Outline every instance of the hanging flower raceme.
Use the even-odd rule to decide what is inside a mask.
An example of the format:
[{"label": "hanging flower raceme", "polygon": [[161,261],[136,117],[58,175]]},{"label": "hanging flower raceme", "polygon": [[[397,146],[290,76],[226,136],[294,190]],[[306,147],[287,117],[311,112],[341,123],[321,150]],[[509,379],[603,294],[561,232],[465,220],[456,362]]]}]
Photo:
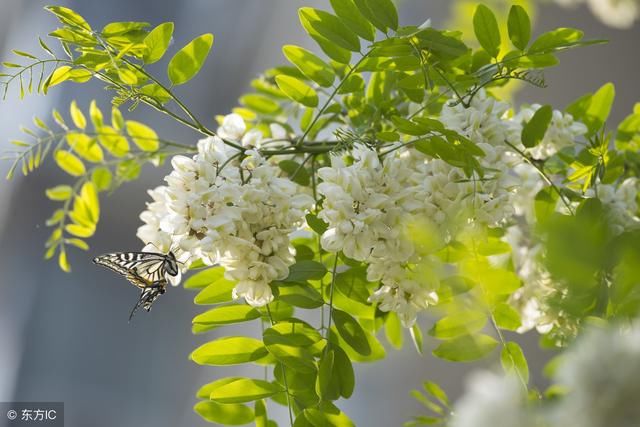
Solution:
[{"label": "hanging flower raceme", "polygon": [[[198,141],[198,153],[192,158],[177,155],[172,160],[173,171],[166,178],[167,186],[157,188],[150,193],[154,201],[148,204],[148,210],[142,213],[141,218],[145,223],[138,231],[139,238],[166,251],[171,249],[185,266],[199,259],[208,265],[218,264],[225,268],[225,277],[237,282],[233,294],[236,299],[242,297],[252,306],[262,306],[274,299],[269,285],[272,281],[288,277],[288,267],[294,263],[294,253],[288,236],[301,222],[313,200],[301,191],[294,182],[280,176],[282,170],[267,162],[255,151],[249,150],[244,153],[231,148],[217,136]],[[224,119],[221,131],[225,136],[243,140],[249,133],[238,115],[231,115]],[[251,137],[254,146],[260,141],[255,132]]]}]

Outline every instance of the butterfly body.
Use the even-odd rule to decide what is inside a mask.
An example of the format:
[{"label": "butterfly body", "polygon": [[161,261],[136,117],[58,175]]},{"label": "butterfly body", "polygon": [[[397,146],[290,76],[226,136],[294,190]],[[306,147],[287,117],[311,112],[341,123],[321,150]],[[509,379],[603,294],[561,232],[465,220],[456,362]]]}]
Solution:
[{"label": "butterfly body", "polygon": [[119,252],[101,255],[93,259],[94,263],[105,267],[125,277],[128,281],[141,290],[141,294],[129,318],[130,319],[141,306],[148,312],[158,297],[166,292],[167,284],[179,280],[180,270],[175,255],[171,252],[165,254],[150,252]]}]

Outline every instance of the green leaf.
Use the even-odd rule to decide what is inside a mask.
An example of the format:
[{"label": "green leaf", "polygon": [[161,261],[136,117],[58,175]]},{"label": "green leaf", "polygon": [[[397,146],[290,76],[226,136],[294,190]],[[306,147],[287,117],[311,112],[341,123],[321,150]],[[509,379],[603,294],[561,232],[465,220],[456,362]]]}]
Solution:
[{"label": "green leaf", "polygon": [[242,96],[239,100],[241,104],[254,111],[263,114],[271,115],[279,113],[281,110],[280,105],[276,102],[265,96],[256,94],[250,94]]},{"label": "green leaf", "polygon": [[305,30],[312,36],[318,36],[336,44],[340,47],[355,52],[360,52],[360,43],[358,37],[337,17],[327,12],[309,7],[304,7],[299,9],[299,14],[300,20]]},{"label": "green leaf", "polygon": [[232,291],[235,286],[235,282],[228,280],[223,277],[220,277],[212,283],[204,288],[201,292],[198,293],[194,300],[194,303],[200,305],[215,304],[225,302],[229,302],[233,300]]},{"label": "green leaf", "polygon": [[350,420],[346,414],[333,405],[327,402],[322,402],[318,409],[314,408],[306,408],[304,411],[304,415],[311,424],[316,427],[323,427],[327,426],[338,427],[355,427],[355,424]]},{"label": "green leaf", "polygon": [[70,71],[72,67],[64,65],[66,66],[61,66],[55,69],[49,78],[48,81],[47,87],[52,87],[62,83],[67,80],[71,77]]},{"label": "green leaf", "polygon": [[123,157],[129,153],[130,148],[127,139],[112,127],[103,125],[97,129],[98,133],[98,140],[105,149],[115,157]]},{"label": "green leaf", "polygon": [[170,81],[175,85],[180,85],[185,83],[194,77],[199,71],[203,65],[210,51],[215,37],[211,34],[204,34],[194,39],[188,44],[175,54],[168,64],[167,70]]},{"label": "green leaf", "polygon": [[351,361],[347,354],[339,347],[333,346],[332,350],[334,353],[334,371],[339,379],[340,389],[340,395],[343,397],[348,399],[352,395],[355,388],[355,372]]},{"label": "green leaf", "polygon": [[337,384],[333,381],[334,377],[333,371],[334,367],[334,352],[330,350],[324,353],[319,363],[318,370],[318,374],[316,384],[316,391],[319,397],[323,400],[336,400],[339,396],[339,391],[337,388]]},{"label": "green leaf", "polygon": [[475,35],[483,49],[490,55],[495,58],[498,56],[500,48],[501,40],[499,28],[495,15],[487,6],[480,4],[477,7],[473,17],[473,23]]},{"label": "green leaf", "polygon": [[326,267],[322,264],[315,261],[307,260],[297,262],[289,268],[289,276],[282,281],[287,282],[303,282],[309,280],[319,280],[323,278],[327,272]]},{"label": "green leaf", "polygon": [[469,49],[462,41],[454,37],[447,35],[440,31],[430,28],[426,28],[417,34],[416,37],[418,38],[420,47],[428,50],[435,55],[448,60],[457,58],[467,53]]},{"label": "green leaf", "polygon": [[293,160],[287,159],[279,162],[278,165],[284,172],[286,172],[289,178],[290,179],[300,185],[305,186],[309,186],[311,178],[309,172],[300,164]]},{"label": "green leaf", "polygon": [[296,78],[284,75],[278,75],[275,79],[278,86],[289,98],[305,106],[315,108],[318,104],[318,97],[315,90],[300,80],[296,79]]},{"label": "green leaf", "polygon": [[71,269],[67,259],[66,252],[62,249],[58,257],[58,262],[60,269],[67,273],[71,271]]},{"label": "green leaf", "polygon": [[100,109],[99,109],[95,100],[94,100],[90,103],[90,107],[89,111],[91,120],[95,128],[98,129],[103,126],[103,115]]},{"label": "green leaf", "polygon": [[58,166],[63,170],[70,175],[75,176],[79,176],[83,175],[86,171],[85,167],[82,161],[77,157],[73,154],[67,151],[61,150],[57,150],[54,155],[54,159]]},{"label": "green leaf", "polygon": [[328,224],[323,221],[314,214],[308,213],[305,218],[307,223],[311,229],[319,235],[322,235],[328,228]]},{"label": "green leaf", "polygon": [[144,63],[150,64],[156,62],[162,58],[169,46],[173,34],[174,28],[173,22],[167,22],[157,26],[145,37],[144,42],[147,48],[143,56]]},{"label": "green leaf", "polygon": [[196,316],[193,320],[193,324],[220,325],[231,324],[249,321],[260,317],[260,313],[253,308],[247,305],[230,305],[217,307]]},{"label": "green leaf", "polygon": [[312,37],[317,43],[325,54],[330,58],[338,63],[349,65],[351,57],[351,53],[349,50],[342,48],[326,39],[320,36],[316,35],[311,35]]},{"label": "green leaf", "polygon": [[606,122],[609,116],[615,96],[615,88],[613,83],[606,83],[592,95],[589,105],[584,114],[583,121],[589,130],[589,135],[592,135],[598,131]]},{"label": "green leaf", "polygon": [[356,319],[347,313],[333,308],[333,317],[337,330],[344,341],[357,352],[363,356],[367,356],[371,354],[372,350],[367,338],[365,332]]},{"label": "green leaf", "polygon": [[371,23],[361,14],[353,0],[330,0],[331,5],[337,16],[351,29],[360,37],[369,41],[374,41],[375,37],[375,30]]},{"label": "green leaf", "polygon": [[311,351],[303,347],[287,345],[287,344],[265,344],[269,353],[286,366],[297,372],[304,373],[314,373],[316,370],[316,366]]},{"label": "green leaf", "polygon": [[478,335],[468,335],[449,340],[443,342],[432,352],[434,356],[445,360],[457,362],[467,362],[477,360],[487,356],[497,346],[498,342],[491,336],[482,334]]},{"label": "green leaf", "polygon": [[365,17],[377,28],[384,33],[386,33],[388,28],[396,31],[398,27],[398,15],[395,6],[391,0],[354,0],[355,4],[362,14]]},{"label": "green leaf", "polygon": [[46,195],[50,200],[59,201],[64,201],[70,199],[73,194],[73,191],[71,187],[67,185],[60,185],[53,187],[46,190]]},{"label": "green leaf", "polygon": [[194,411],[207,421],[224,425],[242,425],[250,423],[254,420],[254,412],[247,406],[240,404],[222,404],[210,401],[200,401],[194,407]]},{"label": "green leaf", "polygon": [[544,105],[537,110],[529,121],[523,127],[521,135],[522,142],[525,147],[530,148],[534,147],[542,141],[551,121],[553,113],[552,107],[548,105]]},{"label": "green leaf", "polygon": [[279,290],[280,292],[279,299],[284,302],[293,306],[308,309],[313,309],[321,307],[324,303],[323,299],[319,292],[307,283],[299,284],[295,283],[287,286],[282,286]]},{"label": "green leaf", "polygon": [[436,322],[428,333],[438,339],[450,339],[465,335],[469,335],[481,330],[486,324],[487,320],[487,316],[484,312],[467,310],[454,312]]},{"label": "green leaf", "polygon": [[525,50],[529,42],[531,35],[531,23],[528,15],[525,9],[521,6],[517,5],[513,5],[510,9],[508,19],[508,31],[509,37],[514,46],[523,51]]},{"label": "green leaf", "polygon": [[311,52],[301,47],[290,45],[283,46],[283,55],[293,64],[307,77],[324,87],[330,87],[335,79],[335,75],[332,69],[328,64]]},{"label": "green leaf", "polygon": [[136,121],[128,120],[126,123],[126,129],[128,134],[136,145],[143,151],[152,152],[158,151],[159,145],[158,136],[154,130],[147,126]]},{"label": "green leaf", "polygon": [[515,373],[522,379],[525,384],[529,382],[529,370],[527,362],[521,347],[515,342],[507,342],[501,353],[501,363],[506,373]]},{"label": "green leaf", "polygon": [[65,238],[65,243],[72,245],[80,249],[85,251],[89,250],[89,245],[84,241],[80,239],[70,238],[66,239]]},{"label": "green leaf", "polygon": [[269,397],[284,391],[282,387],[277,384],[258,379],[242,378],[218,388],[211,393],[211,400],[221,403],[241,403],[253,401]]},{"label": "green leaf", "polygon": [[401,349],[403,344],[403,329],[402,325],[398,316],[395,312],[389,312],[388,316],[385,323],[385,334],[389,343],[396,349]]},{"label": "green leaf", "polygon": [[96,163],[102,162],[104,158],[103,152],[95,138],[89,137],[87,134],[73,132],[66,135],[66,139],[69,146],[79,155],[83,158],[91,162]]},{"label": "green leaf", "polygon": [[73,123],[74,121],[75,126],[81,129],[85,129],[86,125],[86,119],[84,115],[80,109],[79,109],[75,100],[71,102],[70,109],[70,113]]},{"label": "green leaf", "polygon": [[172,99],[171,94],[164,89],[163,87],[156,83],[151,83],[140,88],[140,92],[155,99],[163,104],[167,102]]},{"label": "green leaf", "polygon": [[521,325],[521,321],[520,314],[512,306],[507,303],[500,303],[494,308],[493,313],[494,319],[496,323],[499,328],[514,331],[518,329]]},{"label": "green leaf", "polygon": [[95,185],[91,181],[87,181],[82,185],[80,193],[80,197],[83,202],[86,209],[89,215],[91,223],[95,225],[98,222],[100,214],[100,207],[97,192]]},{"label": "green leaf", "polygon": [[281,344],[294,347],[310,347],[321,341],[322,337],[318,331],[302,320],[292,318],[287,320],[279,322],[263,332],[263,338],[265,345],[272,345]]},{"label": "green leaf", "polygon": [[224,271],[224,267],[212,267],[194,274],[185,281],[184,286],[187,289],[197,289],[204,288],[215,282],[223,277]]},{"label": "green leaf", "polygon": [[84,30],[91,31],[91,28],[84,18],[80,15],[71,9],[61,6],[46,6],[44,9],[52,13],[64,24],[80,28]]},{"label": "green leaf", "polygon": [[267,350],[261,341],[253,338],[243,337],[223,337],[205,344],[193,351],[190,357],[195,363],[202,365],[223,366],[240,364],[255,361],[264,357],[268,354]]},{"label": "green leaf", "polygon": [[537,53],[549,53],[561,49],[576,45],[582,39],[583,35],[582,31],[570,28],[559,28],[540,35],[533,43],[528,50],[530,54]]},{"label": "green leaf", "polygon": [[65,226],[65,230],[69,233],[75,236],[83,238],[87,238],[92,236],[95,232],[95,228],[82,226],[77,224],[69,224]]},{"label": "green leaf", "polygon": [[269,427],[268,424],[267,409],[264,400],[257,400],[255,403],[255,407],[254,411],[255,415],[255,427]]},{"label": "green leaf", "polygon": [[429,394],[434,397],[438,400],[444,405],[448,407],[450,406],[450,402],[447,395],[441,387],[437,384],[430,381],[426,381],[423,385],[425,391]]}]

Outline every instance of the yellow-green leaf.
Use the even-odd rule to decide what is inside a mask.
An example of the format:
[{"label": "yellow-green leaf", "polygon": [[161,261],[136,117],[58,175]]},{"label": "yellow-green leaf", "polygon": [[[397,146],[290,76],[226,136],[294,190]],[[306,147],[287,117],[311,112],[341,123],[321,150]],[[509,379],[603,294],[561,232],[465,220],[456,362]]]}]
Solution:
[{"label": "yellow-green leaf", "polygon": [[126,138],[118,133],[115,129],[109,126],[103,126],[98,129],[98,139],[104,148],[116,157],[124,157],[129,151],[129,144]]},{"label": "yellow-green leaf", "polygon": [[72,196],[73,192],[72,188],[67,185],[59,185],[46,190],[46,195],[50,200],[59,201],[63,201],[67,200]]},{"label": "yellow-green leaf", "polygon": [[51,75],[49,79],[48,87],[52,87],[64,82],[70,78],[70,74],[71,66],[61,66],[56,69]]},{"label": "yellow-green leaf", "polygon": [[84,115],[80,109],[79,109],[75,100],[71,102],[70,109],[70,113],[73,123],[74,121],[75,126],[81,129],[85,129],[86,125],[86,119]]},{"label": "yellow-green leaf", "polygon": [[136,145],[142,150],[152,152],[157,151],[159,147],[158,136],[154,130],[147,126],[137,121],[130,120],[126,122],[126,129],[128,134]]},{"label": "yellow-green leaf", "polygon": [[99,201],[95,184],[89,181],[84,183],[82,187],[80,192],[80,196],[86,207],[89,213],[94,224],[98,222],[100,214],[100,208]]},{"label": "yellow-green leaf", "polygon": [[67,151],[63,150],[58,150],[54,155],[54,159],[60,168],[69,174],[73,176],[79,176],[83,175],[86,171],[85,167],[82,161],[77,157],[73,154]]},{"label": "yellow-green leaf", "polygon": [[190,357],[196,364],[219,366],[233,365],[251,362],[262,358],[266,356],[268,352],[261,340],[247,337],[223,337],[205,344],[193,351]]},{"label": "yellow-green leaf", "polygon": [[96,139],[85,134],[72,132],[74,133],[68,133],[66,137],[68,145],[79,155],[83,158],[93,163],[102,162],[104,158],[102,149],[100,147]]},{"label": "yellow-green leaf", "polygon": [[203,65],[208,55],[213,44],[214,38],[213,34],[204,34],[194,39],[179,51],[175,55],[169,62],[167,71],[170,81],[175,85],[180,85],[185,83],[195,76],[199,71]]},{"label": "yellow-green leaf", "polygon": [[315,108],[318,104],[318,97],[316,92],[312,88],[296,78],[284,75],[278,75],[276,78],[276,82],[281,90],[291,99],[305,106]]},{"label": "yellow-green leaf", "polygon": [[145,63],[150,64],[156,62],[162,58],[169,46],[173,34],[174,28],[173,22],[167,22],[157,26],[144,38],[144,44],[148,47],[143,57]]}]

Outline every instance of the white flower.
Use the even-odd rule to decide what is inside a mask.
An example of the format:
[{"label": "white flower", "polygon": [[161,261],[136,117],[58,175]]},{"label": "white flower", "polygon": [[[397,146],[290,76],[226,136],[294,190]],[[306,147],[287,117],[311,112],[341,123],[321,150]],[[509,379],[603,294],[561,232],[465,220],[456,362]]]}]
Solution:
[{"label": "white flower", "polygon": [[607,209],[607,218],[614,233],[619,234],[625,231],[633,230],[640,226],[640,218],[637,217],[638,205],[636,200],[638,183],[636,178],[627,178],[618,186],[611,184],[603,184],[599,183],[596,188],[589,189],[586,193],[586,197],[598,197],[599,199]]},{"label": "white flower", "polygon": [[504,142],[511,139],[512,128],[506,123],[504,119],[510,108],[509,104],[500,101],[486,94],[485,90],[480,90],[473,98],[469,107],[466,107],[460,103],[452,106],[453,100],[445,104],[442,109],[440,120],[448,129],[454,130],[468,138],[476,144],[487,144],[491,146],[504,146]]},{"label": "white flower", "polygon": [[[173,170],[165,179],[168,185],[151,192],[154,201],[141,216],[146,224],[139,229],[138,236],[165,249],[168,244],[185,265],[199,259],[209,265],[218,264],[225,268],[225,278],[238,282],[233,294],[236,299],[242,297],[251,305],[260,306],[269,303],[273,298],[269,284],[275,280],[286,278],[289,266],[295,262],[289,236],[302,221],[313,200],[301,191],[297,185],[288,179],[280,176],[281,172],[277,165],[266,162],[257,151],[247,150],[241,162],[237,158],[238,150],[229,147],[218,137],[209,137],[198,142],[198,154],[193,157],[177,156],[172,159]],[[259,146],[260,135],[251,131],[244,133],[246,126],[239,115],[230,115],[225,118],[221,131],[223,136],[242,140],[248,146]]]},{"label": "white flower", "polygon": [[242,117],[239,114],[234,113],[227,115],[223,118],[222,125],[218,128],[217,133],[222,139],[240,140],[244,134],[246,130],[246,125]]},{"label": "white flower", "polygon": [[523,386],[514,376],[501,376],[488,371],[480,371],[472,374],[468,380],[465,394],[455,403],[454,414],[451,421],[451,427],[529,427],[535,425],[526,407],[526,397]]},{"label": "white flower", "polygon": [[277,123],[271,123],[269,127],[270,127],[271,137],[274,140],[285,140],[287,137],[287,130],[281,125]]},{"label": "white flower", "polygon": [[556,381],[569,388],[569,393],[564,397],[555,414],[556,427],[630,427],[640,425],[640,407],[636,401],[640,391],[640,324],[636,323],[629,327],[610,327],[606,329],[593,329],[578,339],[574,347],[565,355],[556,375]]},{"label": "white flower", "polygon": [[616,28],[625,29],[631,28],[640,15],[640,2],[637,0],[589,0],[588,3],[593,13],[605,24]]},{"label": "white flower", "polygon": [[[583,123],[574,121],[571,115],[554,109],[552,114],[552,118],[543,139],[534,147],[525,150],[532,158],[541,160],[549,158],[556,153],[566,147],[573,147],[577,138],[587,133],[587,127]],[[520,133],[523,125],[530,120],[541,105],[534,104],[529,107],[522,108],[513,118],[511,121],[514,126],[514,132],[517,136],[518,142],[520,138]]]}]

